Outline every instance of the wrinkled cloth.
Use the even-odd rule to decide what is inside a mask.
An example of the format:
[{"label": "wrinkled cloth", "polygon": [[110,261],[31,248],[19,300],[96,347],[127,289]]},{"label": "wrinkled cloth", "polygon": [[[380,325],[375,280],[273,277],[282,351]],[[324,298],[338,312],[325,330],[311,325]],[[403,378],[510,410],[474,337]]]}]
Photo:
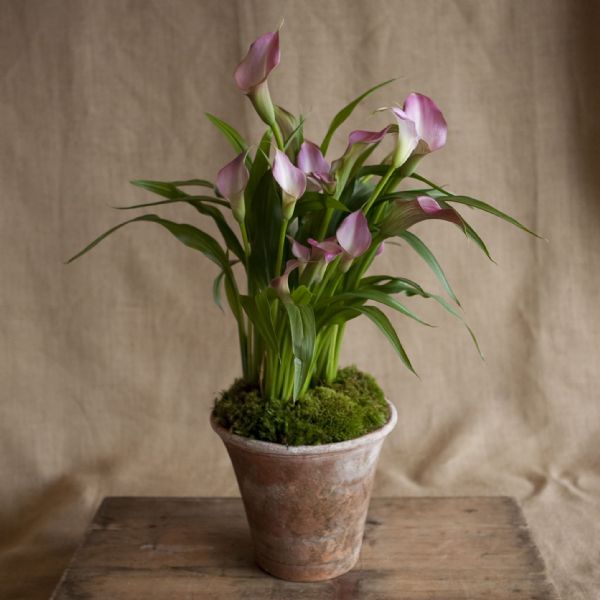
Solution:
[{"label": "wrinkled cloth", "polygon": [[[240,371],[234,320],[213,305],[211,290],[217,267],[151,223],[133,224],[69,267],[62,263],[101,232],[132,214],[109,208],[156,199],[127,183],[131,179],[213,178],[236,153],[202,114],[207,110],[234,124],[251,142],[257,142],[263,126],[231,77],[252,39],[286,21],[281,32],[281,64],[268,81],[275,103],[307,116],[306,137],[319,143],[336,111],[367,88],[392,76],[400,79],[365,102],[335,136],[328,159],[342,153],[349,130],[383,128],[386,114],[371,112],[419,91],[435,99],[449,123],[448,146],[423,160],[419,172],[454,191],[489,201],[538,231],[549,241],[539,241],[485,214],[461,210],[486,241],[498,265],[493,264],[450,223],[424,223],[415,227],[436,253],[462,303],[487,359],[482,363],[462,325],[425,300],[408,302],[413,310],[441,327],[428,330],[398,314],[390,315],[422,379],[410,375],[368,319],[350,324],[342,359],[374,374],[398,409],[399,421],[382,454],[374,495],[512,495],[521,502],[553,581],[565,600],[593,600],[600,592],[600,406],[598,373],[600,273],[600,115],[600,3],[574,0],[372,0],[238,1],[208,0],[1,0],[0,5],[0,179],[2,183],[0,229],[0,382],[0,598],[47,599],[103,495],[238,495],[225,450],[207,423],[212,400]],[[440,288],[424,263],[410,248],[388,245],[372,271],[410,277],[433,291]],[[179,221],[204,222],[187,206],[152,211]]]}]

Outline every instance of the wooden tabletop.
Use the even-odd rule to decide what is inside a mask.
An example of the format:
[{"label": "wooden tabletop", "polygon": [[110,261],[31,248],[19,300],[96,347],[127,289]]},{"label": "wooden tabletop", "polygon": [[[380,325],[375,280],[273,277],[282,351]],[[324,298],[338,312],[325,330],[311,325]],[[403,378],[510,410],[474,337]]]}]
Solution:
[{"label": "wooden tabletop", "polygon": [[547,579],[543,562],[532,540],[520,509],[513,499],[504,497],[424,498],[378,498],[371,502],[361,557],[355,569],[340,578],[320,583],[290,583],[270,577],[254,565],[250,540],[241,500],[234,498],[194,498],[110,497],[104,499],[85,538],[53,595],[52,600],[114,599],[123,600],[186,599],[327,600],[332,599],[393,600],[558,600],[558,595]]}]

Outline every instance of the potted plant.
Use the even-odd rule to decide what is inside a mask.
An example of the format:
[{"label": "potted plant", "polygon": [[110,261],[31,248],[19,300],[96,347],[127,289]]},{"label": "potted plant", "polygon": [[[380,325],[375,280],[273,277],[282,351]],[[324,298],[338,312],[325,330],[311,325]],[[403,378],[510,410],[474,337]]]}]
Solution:
[{"label": "potted plant", "polygon": [[[422,158],[446,145],[447,125],[435,102],[422,94],[410,93],[402,105],[383,109],[390,123],[380,131],[353,130],[344,153],[331,163],[326,157],[331,138],[364,98],[393,80],[372,87],[336,114],[320,145],[303,137],[303,120],[272,102],[267,79],[280,60],[279,31],[259,36],[235,71],[235,83],[247,95],[267,129],[256,147],[251,148],[232,126],[211,115],[207,116],[232,144],[237,156],[217,173],[216,184],[203,179],[165,182],[138,180],[131,182],[162,197],[159,201],[121,208],[136,209],[183,202],[214,222],[223,238],[221,242],[197,227],[144,213],[107,231],[69,261],[75,260],[117,229],[134,222],[155,222],[184,244],[204,255],[219,267],[213,288],[214,300],[221,305],[222,289],[238,326],[242,376],[217,399],[211,417],[212,427],[224,441],[234,466],[253,537],[257,562],[268,572],[288,580],[311,581],[334,577],[350,570],[358,558],[376,463],[383,440],[395,425],[397,412],[371,377],[353,368],[339,369],[339,354],[347,322],[364,315],[378,327],[410,370],[414,369],[382,305],[423,323],[397,296],[429,298],[462,321],[459,303],[433,253],[410,228],[421,221],[444,220],[454,224],[489,257],[485,244],[454,206],[463,205],[484,211],[532,233],[512,218],[480,200],[451,193],[416,172]],[[426,262],[438,278],[448,298],[425,291],[418,283],[398,275],[367,275],[368,270],[391,238],[400,238]],[[373,161],[374,151],[385,147],[382,159]],[[190,188],[205,188],[202,194]]]}]

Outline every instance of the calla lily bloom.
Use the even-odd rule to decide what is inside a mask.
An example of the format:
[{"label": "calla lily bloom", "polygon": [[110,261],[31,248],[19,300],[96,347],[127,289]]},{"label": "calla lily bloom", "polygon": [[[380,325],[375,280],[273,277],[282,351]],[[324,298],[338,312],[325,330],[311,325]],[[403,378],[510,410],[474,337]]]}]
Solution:
[{"label": "calla lily bloom", "polygon": [[333,163],[332,170],[335,174],[338,185],[340,189],[344,187],[346,181],[357,162],[363,155],[363,161],[365,156],[368,146],[380,143],[391,128],[388,126],[380,131],[374,131],[356,130],[350,133],[347,147],[343,155]]},{"label": "calla lily bloom", "polygon": [[339,244],[346,254],[353,258],[357,258],[367,251],[371,244],[372,238],[369,228],[368,222],[364,214],[361,210],[357,210],[346,217],[339,226],[336,232],[336,237]]},{"label": "calla lily bloom", "polygon": [[275,153],[275,157],[272,170],[273,176],[282,189],[283,210],[284,218],[291,219],[296,201],[303,195],[306,189],[306,176],[301,170],[293,165],[285,153],[276,148]]},{"label": "calla lily bloom", "polygon": [[441,148],[445,145],[447,136],[447,124],[442,113],[435,103],[431,99],[424,95],[417,93],[411,93],[406,99],[403,106],[403,111],[407,118],[413,121],[419,138],[419,142],[414,152],[417,155],[423,155],[434,151]]},{"label": "calla lily bloom", "polygon": [[335,237],[331,237],[320,242],[312,238],[308,238],[308,243],[313,247],[313,254],[310,256],[316,256],[317,258],[322,260],[327,264],[333,260],[344,251],[337,241]]},{"label": "calla lily bloom", "polygon": [[222,196],[230,202],[232,212],[237,221],[243,223],[245,216],[245,211],[244,192],[249,179],[249,172],[245,165],[245,161],[247,153],[245,150],[233,160],[219,170],[217,177],[217,188]]},{"label": "calla lily bloom", "polygon": [[392,164],[396,169],[406,162],[416,148],[419,142],[419,136],[414,121],[402,110],[393,106],[390,110],[396,118],[398,130],[396,145],[392,158]]},{"label": "calla lily bloom", "polygon": [[331,194],[335,186],[335,180],[331,175],[331,166],[325,159],[319,147],[312,142],[306,140],[302,143],[297,159],[298,166],[308,177],[309,182],[311,182],[319,189],[323,188]]},{"label": "calla lily bloom", "polygon": [[275,112],[268,88],[267,79],[272,70],[276,68],[280,62],[279,31],[267,33],[261,36],[252,43],[247,54],[237,67],[234,76],[237,86],[248,95],[261,119],[271,126],[275,123]]},{"label": "calla lily bloom", "polygon": [[275,278],[270,282],[270,286],[274,289],[280,298],[285,301],[290,299],[289,280],[289,276],[293,270],[299,267],[301,263],[297,260],[288,260],[284,272],[279,276]]},{"label": "calla lily bloom", "polygon": [[405,200],[399,200],[395,201],[386,219],[382,224],[381,231],[384,237],[392,237],[405,231],[415,224],[428,219],[439,219],[451,222],[462,228],[464,227],[464,221],[457,211],[453,208],[449,207],[445,208],[440,205],[437,200],[428,196],[420,196],[415,199],[407,201]]}]

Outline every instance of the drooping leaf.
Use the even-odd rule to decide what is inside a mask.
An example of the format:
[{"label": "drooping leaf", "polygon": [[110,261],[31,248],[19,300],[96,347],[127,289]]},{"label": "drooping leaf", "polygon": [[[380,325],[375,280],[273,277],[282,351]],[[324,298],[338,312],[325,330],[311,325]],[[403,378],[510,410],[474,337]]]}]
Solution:
[{"label": "drooping leaf", "polygon": [[181,197],[182,193],[173,183],[148,180],[130,180],[131,184],[166,198],[172,199]]},{"label": "drooping leaf", "polygon": [[433,253],[421,239],[413,233],[408,231],[399,234],[421,257],[429,266],[445,290],[455,303],[460,306],[460,303],[451,286],[442,268]]},{"label": "drooping leaf", "polygon": [[444,198],[446,202],[453,203],[457,203],[469,206],[491,214],[509,223],[538,238],[543,239],[539,235],[526,227],[516,220],[505,213],[482,201],[466,196],[461,196],[451,195]]},{"label": "drooping leaf", "polygon": [[416,314],[390,295],[380,290],[366,287],[350,292],[345,292],[334,296],[327,302],[344,302],[352,299],[359,298],[366,301],[371,300],[387,306],[424,325],[431,327],[433,326],[419,318]]},{"label": "drooping leaf", "polygon": [[207,180],[201,179],[191,179],[189,180],[184,180],[169,182],[173,185],[179,187],[194,186],[205,187],[209,188],[214,189],[215,185],[211,182]]},{"label": "drooping leaf", "polygon": [[396,351],[406,366],[416,375],[416,373],[404,348],[400,341],[394,328],[387,316],[379,309],[373,306],[362,306],[355,309],[365,315],[376,325],[385,336]]},{"label": "drooping leaf", "polygon": [[165,228],[181,242],[185,245],[201,252],[208,258],[224,270],[229,269],[229,263],[226,254],[220,245],[213,237],[199,229],[187,224],[179,224],[159,217],[153,214],[140,216],[117,225],[104,233],[97,238],[82,250],[67,261],[67,265],[89,251],[111,234],[128,224],[136,222],[153,222],[158,224]]},{"label": "drooping leaf", "polygon": [[371,88],[356,98],[337,113],[332,120],[328,130],[321,144],[321,150],[324,156],[328,149],[331,139],[335,132],[350,116],[356,107],[368,96],[380,88],[396,80],[394,79],[390,79]]},{"label": "drooping leaf", "polygon": [[149,207],[184,202],[190,204],[197,202],[203,202],[210,203],[230,208],[229,202],[208,196],[192,196],[181,194],[180,196],[175,198],[152,202],[142,203],[133,205],[117,206],[110,207],[119,210],[129,210]]}]

